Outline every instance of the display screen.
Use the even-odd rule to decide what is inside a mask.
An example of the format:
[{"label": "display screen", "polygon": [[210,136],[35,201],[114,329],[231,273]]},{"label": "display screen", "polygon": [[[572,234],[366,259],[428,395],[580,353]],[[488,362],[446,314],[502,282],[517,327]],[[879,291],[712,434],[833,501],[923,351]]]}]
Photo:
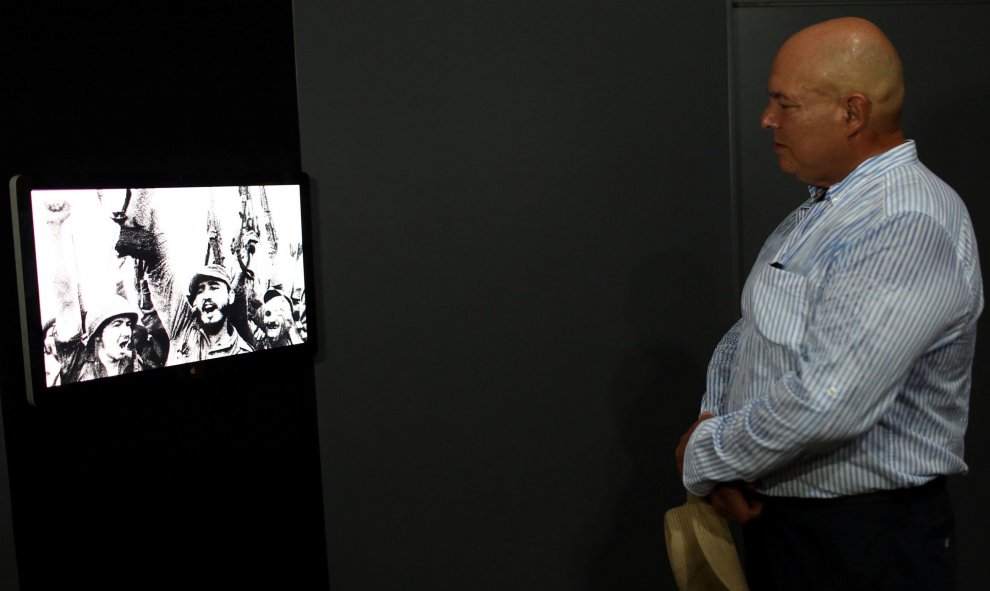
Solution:
[{"label": "display screen", "polygon": [[78,384],[100,380],[105,385],[118,376],[146,373],[166,375],[158,369],[185,366],[193,373],[198,365],[225,358],[251,356],[261,359],[263,352],[287,349],[312,350],[311,319],[306,301],[311,298],[308,192],[304,174],[262,178],[225,179],[221,182],[137,179],[76,182],[41,180],[18,177],[10,180],[27,389],[31,402],[58,396]]}]

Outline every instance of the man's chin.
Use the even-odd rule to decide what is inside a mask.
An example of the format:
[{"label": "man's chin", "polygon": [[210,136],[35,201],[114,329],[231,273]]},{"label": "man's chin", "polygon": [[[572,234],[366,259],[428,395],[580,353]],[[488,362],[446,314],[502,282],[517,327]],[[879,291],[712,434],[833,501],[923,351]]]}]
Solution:
[{"label": "man's chin", "polygon": [[807,183],[802,177],[802,170],[796,162],[789,158],[786,158],[782,155],[779,159],[779,169],[784,173],[790,176],[797,178],[799,181]]},{"label": "man's chin", "polygon": [[224,318],[222,314],[218,311],[211,312],[200,312],[199,319],[201,326],[206,327],[214,327],[223,322]]},{"label": "man's chin", "polygon": [[134,357],[134,351],[131,349],[126,349],[114,354],[112,354],[109,356],[111,360],[117,363],[123,363],[131,361]]}]

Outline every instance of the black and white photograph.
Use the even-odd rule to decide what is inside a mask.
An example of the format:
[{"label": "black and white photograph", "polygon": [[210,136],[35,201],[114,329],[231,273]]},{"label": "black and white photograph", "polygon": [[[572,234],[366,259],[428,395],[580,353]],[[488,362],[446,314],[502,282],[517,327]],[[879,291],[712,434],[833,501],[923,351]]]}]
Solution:
[{"label": "black and white photograph", "polygon": [[241,186],[33,190],[32,200],[40,314],[44,334],[45,386],[49,387],[305,343],[307,339],[306,290],[304,279],[299,185]]}]

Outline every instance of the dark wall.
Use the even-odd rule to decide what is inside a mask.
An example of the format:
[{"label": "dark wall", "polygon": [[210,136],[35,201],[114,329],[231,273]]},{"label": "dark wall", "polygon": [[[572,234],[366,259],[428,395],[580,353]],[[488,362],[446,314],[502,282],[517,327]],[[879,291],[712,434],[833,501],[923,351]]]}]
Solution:
[{"label": "dark wall", "polygon": [[[331,585],[335,589],[674,589],[663,546],[662,513],[684,498],[670,460],[675,442],[696,413],[706,362],[722,331],[736,318],[739,283],[771,225],[806,197],[796,182],[780,174],[753,113],[741,110],[742,95],[762,106],[771,53],[787,34],[818,16],[803,2],[761,2],[741,31],[737,20],[746,2],[376,2],[295,5],[303,166],[318,182],[326,340],[317,368]],[[936,15],[890,1],[881,26],[915,25],[896,38],[908,63],[910,126],[927,162],[959,188],[984,228],[970,151],[982,151],[972,75],[944,75],[938,88],[926,71],[941,67],[966,73],[959,52],[983,52],[977,27],[986,20],[970,2],[954,3]],[[951,485],[961,513],[959,539],[963,589],[983,589],[987,579],[977,534],[990,523],[976,496],[986,475],[981,425],[987,421],[977,379],[968,450],[974,474]],[[729,172],[750,156],[774,189],[760,194]],[[831,11],[860,10],[845,1]]]},{"label": "dark wall", "polygon": [[317,180],[325,344],[316,366],[332,589],[561,589],[673,589],[663,541],[662,511],[685,499],[672,460],[675,441],[695,417],[710,349],[737,313],[730,252],[725,12],[720,2],[390,2],[375,1],[295,4],[303,167]]},{"label": "dark wall", "polygon": [[[93,587],[104,589],[184,588],[198,584],[218,588],[326,589],[327,575],[312,360],[288,357],[275,367],[215,372],[179,384],[163,377],[132,390],[106,385],[44,408],[29,406],[24,395],[10,238],[0,248],[4,342],[0,386],[12,519],[1,524],[14,533],[20,587],[23,591]],[[300,170],[291,3],[241,0],[137,5],[132,2],[73,3],[19,2],[2,10],[3,148],[0,178],[16,174],[250,173]],[[10,536],[4,536],[3,586],[13,588]],[[0,228],[10,228],[10,207],[0,207]]]}]

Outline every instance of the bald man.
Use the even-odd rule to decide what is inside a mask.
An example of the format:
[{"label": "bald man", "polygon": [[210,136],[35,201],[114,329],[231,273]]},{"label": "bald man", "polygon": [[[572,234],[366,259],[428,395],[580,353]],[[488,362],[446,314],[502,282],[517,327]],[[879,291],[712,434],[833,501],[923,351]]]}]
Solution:
[{"label": "bald man", "polygon": [[953,521],[944,479],[967,471],[963,456],[977,320],[983,308],[982,282],[971,218],[958,195],[919,161],[915,146],[900,130],[904,92],[901,63],[891,42],[874,24],[855,17],[820,22],[793,35],[780,49],[772,65],[761,123],[771,136],[781,169],[808,186],[810,198],[789,215],[767,239],[748,277],[741,301],[742,317],[719,342],[710,363],[700,417],[682,437],[675,455],[687,491],[707,499],[722,516],[743,525],[747,576],[752,589],[953,589],[955,579]]}]

